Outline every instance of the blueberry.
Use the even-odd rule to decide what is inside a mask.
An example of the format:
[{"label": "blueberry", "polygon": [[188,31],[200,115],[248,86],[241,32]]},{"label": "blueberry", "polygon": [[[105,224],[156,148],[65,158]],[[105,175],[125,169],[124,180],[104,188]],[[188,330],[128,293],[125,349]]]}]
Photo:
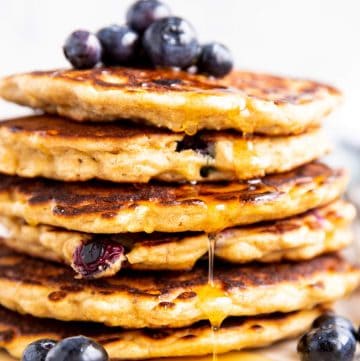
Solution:
[{"label": "blueberry", "polygon": [[325,313],[317,318],[313,323],[312,328],[326,328],[336,326],[345,328],[349,330],[356,338],[356,331],[351,321],[348,319],[344,317],[338,316],[331,313]]},{"label": "blueberry", "polygon": [[117,65],[126,64],[135,58],[137,52],[139,41],[139,37],[137,33],[125,25],[121,26],[115,25],[111,25],[100,30],[97,34],[98,39],[99,39],[102,46],[103,51],[102,56],[102,62],[106,65]]},{"label": "blueberry", "polygon": [[317,328],[312,330],[301,338],[298,344],[298,348],[297,348],[301,361],[353,361],[356,347],[356,340],[352,333],[347,329],[342,327],[333,326],[328,328]]},{"label": "blueberry", "polygon": [[165,4],[160,1],[156,0],[141,0],[136,2],[131,6],[127,12],[126,16],[127,24],[133,29],[140,33],[142,33],[155,21],[168,16],[171,14],[170,8]]},{"label": "blueberry", "polygon": [[42,339],[40,340],[39,340],[29,344],[24,351],[22,357],[22,361],[44,361],[46,357],[49,352],[57,343],[58,342],[50,339]]},{"label": "blueberry", "polygon": [[227,47],[222,44],[214,42],[215,43],[210,43],[203,46],[202,47],[198,62],[198,71],[211,75],[215,77],[222,77],[228,74],[232,70],[233,66],[233,59],[231,53]]},{"label": "blueberry", "polygon": [[186,68],[190,66],[196,62],[199,54],[199,45],[197,40],[195,31],[191,24],[185,20],[178,17],[168,17],[154,22],[146,31],[143,38],[143,46],[154,66],[160,66]]},{"label": "blueberry", "polygon": [[45,360],[48,361],[108,361],[109,359],[108,355],[106,351],[101,345],[90,339],[86,337],[82,336],[76,336],[67,338],[59,342],[55,347],[51,349],[47,356]]},{"label": "blueberry", "polygon": [[63,50],[66,57],[73,66],[78,69],[82,69],[91,68],[95,66],[101,59],[102,51],[101,45],[99,41],[95,35],[87,31],[83,30],[77,30],[69,35],[64,45]]},{"label": "blueberry", "polygon": [[99,240],[94,240],[84,244],[83,244],[76,249],[73,256],[73,265],[76,271],[84,277],[89,278],[94,277],[98,273],[104,271],[120,258],[124,255],[124,247],[119,243],[106,240],[98,241]]}]

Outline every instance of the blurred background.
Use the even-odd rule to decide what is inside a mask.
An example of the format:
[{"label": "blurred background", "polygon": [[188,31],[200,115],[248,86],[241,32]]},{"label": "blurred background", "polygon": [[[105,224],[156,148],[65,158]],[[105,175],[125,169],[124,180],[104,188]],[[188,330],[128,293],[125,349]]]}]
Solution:
[{"label": "blurred background", "polygon": [[[326,127],[340,146],[337,153],[332,158],[332,162],[349,164],[355,178],[358,174],[358,160],[360,153],[360,25],[359,17],[360,0],[304,0],[300,1],[278,0],[167,0],[174,13],[187,18],[196,27],[200,40],[204,42],[215,40],[223,42],[230,47],[235,57],[237,67],[242,68],[312,78],[334,84],[344,91],[346,100],[342,108],[326,121]],[[38,0],[0,0],[0,37],[1,41],[0,76],[16,72],[68,66],[62,54],[62,44],[69,33],[79,27],[95,31],[108,24],[124,22],[125,12],[132,0],[64,0],[60,1]],[[23,114],[29,111],[0,101],[0,116],[5,117],[16,114]]]}]

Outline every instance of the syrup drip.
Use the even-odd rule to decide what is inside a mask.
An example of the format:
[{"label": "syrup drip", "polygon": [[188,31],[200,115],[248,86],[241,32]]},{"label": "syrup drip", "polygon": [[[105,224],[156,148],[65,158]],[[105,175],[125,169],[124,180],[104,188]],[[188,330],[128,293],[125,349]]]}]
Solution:
[{"label": "syrup drip", "polygon": [[216,234],[210,233],[208,236],[208,257],[209,261],[208,266],[208,284],[201,289],[198,294],[199,300],[199,306],[207,317],[211,326],[213,350],[212,351],[212,360],[217,361],[217,332],[220,328],[223,321],[227,317],[226,307],[231,301],[227,298],[225,293],[221,287],[215,283],[214,276],[214,257],[216,238]]},{"label": "syrup drip", "polygon": [[255,172],[257,172],[259,167],[263,168],[266,165],[261,165],[256,152],[255,153],[254,144],[251,138],[245,136],[240,140],[234,143],[233,148],[233,152],[234,166],[236,174],[238,178],[247,178]]}]

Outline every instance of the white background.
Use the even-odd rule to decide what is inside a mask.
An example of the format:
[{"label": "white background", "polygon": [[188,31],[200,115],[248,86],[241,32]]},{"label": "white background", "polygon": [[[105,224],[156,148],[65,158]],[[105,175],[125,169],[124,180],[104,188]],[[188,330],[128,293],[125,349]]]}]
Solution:
[{"label": "white background", "polygon": [[[204,42],[212,40],[222,41],[233,50],[237,67],[313,78],[333,83],[342,89],[346,95],[346,102],[340,111],[327,122],[327,126],[333,135],[351,137],[360,143],[360,1],[356,0],[304,0],[298,1],[282,0],[167,0],[173,12],[185,17],[192,22],[197,29],[200,40]],[[66,36],[74,29],[85,28],[94,31],[107,24],[123,22],[126,9],[132,1],[123,0],[0,0],[0,76],[15,72],[68,66],[62,55],[61,46]],[[0,117],[27,111],[4,103],[0,103]]]}]

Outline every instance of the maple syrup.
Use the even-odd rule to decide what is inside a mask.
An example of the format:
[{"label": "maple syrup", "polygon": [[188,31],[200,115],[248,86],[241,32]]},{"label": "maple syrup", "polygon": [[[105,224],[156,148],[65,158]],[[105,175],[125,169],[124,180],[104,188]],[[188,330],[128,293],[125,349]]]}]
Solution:
[{"label": "maple syrup", "polygon": [[213,342],[212,360],[217,361],[217,332],[227,315],[226,309],[229,304],[231,304],[231,301],[221,287],[216,284],[214,277],[214,259],[216,239],[216,234],[211,232],[208,236],[208,283],[198,292],[199,302],[199,306],[210,322]]}]

